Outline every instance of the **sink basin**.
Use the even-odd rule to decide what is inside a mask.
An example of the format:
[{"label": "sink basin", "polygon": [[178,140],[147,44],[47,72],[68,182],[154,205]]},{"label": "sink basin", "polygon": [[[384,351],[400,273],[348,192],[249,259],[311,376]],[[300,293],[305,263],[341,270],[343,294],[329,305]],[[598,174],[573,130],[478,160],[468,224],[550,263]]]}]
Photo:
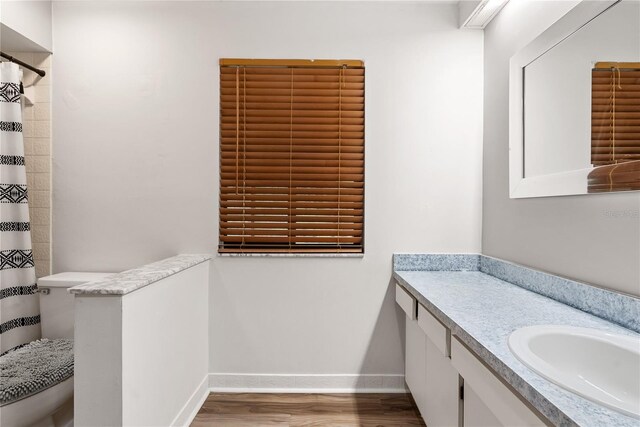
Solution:
[{"label": "sink basin", "polygon": [[640,337],[620,335],[594,329],[567,326],[545,325],[520,328],[511,334],[508,341],[511,352],[523,363],[534,371],[554,383],[585,398],[640,420]]}]

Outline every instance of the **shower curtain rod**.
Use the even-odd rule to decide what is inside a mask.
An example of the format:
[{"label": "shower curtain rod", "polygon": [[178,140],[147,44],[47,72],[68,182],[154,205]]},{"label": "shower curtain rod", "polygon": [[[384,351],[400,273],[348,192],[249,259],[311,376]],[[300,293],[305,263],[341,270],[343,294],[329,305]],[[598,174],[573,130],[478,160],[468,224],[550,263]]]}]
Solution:
[{"label": "shower curtain rod", "polygon": [[34,72],[40,76],[43,77],[47,74],[46,73],[45,71],[34,67],[16,58],[1,51],[0,52],[0,57],[2,57],[6,59],[11,62],[15,63],[25,68]]}]

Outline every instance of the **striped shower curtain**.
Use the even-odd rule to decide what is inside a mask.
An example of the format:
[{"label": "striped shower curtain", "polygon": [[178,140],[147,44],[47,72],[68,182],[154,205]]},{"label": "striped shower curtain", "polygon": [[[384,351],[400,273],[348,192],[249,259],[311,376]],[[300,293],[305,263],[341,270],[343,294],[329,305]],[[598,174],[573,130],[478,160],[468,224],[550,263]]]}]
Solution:
[{"label": "striped shower curtain", "polygon": [[22,129],[22,114],[20,90],[21,71],[15,63],[0,63],[0,354],[34,340],[40,338],[40,320],[39,297],[36,291],[36,278],[31,243]]}]

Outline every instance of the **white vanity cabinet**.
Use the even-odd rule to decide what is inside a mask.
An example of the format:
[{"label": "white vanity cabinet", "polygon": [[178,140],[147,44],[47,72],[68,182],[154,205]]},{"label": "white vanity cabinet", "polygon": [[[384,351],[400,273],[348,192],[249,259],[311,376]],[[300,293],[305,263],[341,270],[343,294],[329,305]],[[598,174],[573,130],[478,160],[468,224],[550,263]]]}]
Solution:
[{"label": "white vanity cabinet", "polygon": [[518,426],[522,427],[547,425],[538,414],[488,368],[446,327],[400,285],[396,285],[396,301],[406,314],[405,380],[425,422],[430,427],[481,427]]},{"label": "white vanity cabinet", "polygon": [[540,417],[499,379],[469,350],[461,343],[457,337],[453,337],[451,345],[451,358],[453,366],[464,380],[463,426],[468,427],[480,427],[519,426],[523,427],[534,426],[543,426],[547,425]]},{"label": "white vanity cabinet", "polygon": [[459,377],[450,360],[450,331],[400,286],[396,285],[396,300],[406,313],[405,379],[423,418],[429,427],[445,427],[458,426],[460,407]]}]

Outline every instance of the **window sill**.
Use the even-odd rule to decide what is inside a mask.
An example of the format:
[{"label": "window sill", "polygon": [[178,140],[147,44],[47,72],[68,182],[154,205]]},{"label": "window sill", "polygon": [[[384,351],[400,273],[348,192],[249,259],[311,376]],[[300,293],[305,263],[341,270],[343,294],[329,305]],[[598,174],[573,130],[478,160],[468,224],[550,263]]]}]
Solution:
[{"label": "window sill", "polygon": [[363,258],[365,254],[363,253],[217,253],[217,257],[263,257],[286,258]]}]

